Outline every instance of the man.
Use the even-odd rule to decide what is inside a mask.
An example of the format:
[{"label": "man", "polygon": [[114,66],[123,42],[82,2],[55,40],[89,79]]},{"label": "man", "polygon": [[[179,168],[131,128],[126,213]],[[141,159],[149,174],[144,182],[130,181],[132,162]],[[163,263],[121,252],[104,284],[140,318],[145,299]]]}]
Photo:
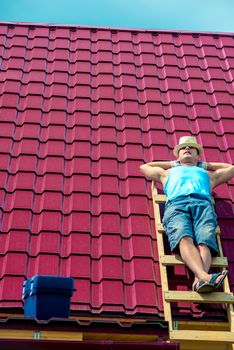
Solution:
[{"label": "man", "polygon": [[217,225],[217,218],[211,200],[211,191],[217,186],[231,179],[234,175],[234,166],[226,163],[209,163],[199,162],[199,158],[203,152],[203,147],[196,142],[196,138],[191,136],[183,136],[173,150],[174,155],[177,157],[177,161],[171,162],[152,162],[142,165],[140,169],[147,179],[162,183],[167,199],[163,220],[164,225],[172,252],[179,253],[185,263],[195,275],[193,286],[193,290],[201,293],[213,291],[221,286],[227,274],[227,271],[214,274],[209,274],[212,256],[216,256],[218,252],[215,230]]}]

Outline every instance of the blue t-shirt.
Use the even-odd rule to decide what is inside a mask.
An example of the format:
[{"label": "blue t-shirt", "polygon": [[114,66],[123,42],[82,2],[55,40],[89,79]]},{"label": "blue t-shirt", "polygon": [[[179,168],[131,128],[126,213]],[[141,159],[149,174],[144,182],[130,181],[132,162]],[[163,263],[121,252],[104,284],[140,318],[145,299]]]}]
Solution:
[{"label": "blue t-shirt", "polygon": [[166,195],[168,200],[171,200],[181,196],[185,196],[191,194],[197,194],[205,197],[210,199],[210,191],[211,193],[210,185],[210,181],[208,173],[202,168],[195,166],[179,166],[171,169],[167,180],[164,186],[164,191]]}]

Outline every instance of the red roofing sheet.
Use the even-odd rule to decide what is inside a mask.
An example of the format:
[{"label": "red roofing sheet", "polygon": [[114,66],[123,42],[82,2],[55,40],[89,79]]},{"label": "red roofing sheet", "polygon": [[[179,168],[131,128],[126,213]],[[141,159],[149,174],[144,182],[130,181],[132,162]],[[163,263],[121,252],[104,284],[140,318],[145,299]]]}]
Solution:
[{"label": "red roofing sheet", "polygon": [[[0,150],[1,154],[0,181],[1,229],[0,242],[0,303],[2,307],[22,307],[21,292],[24,279],[36,274],[74,276],[77,290],[72,299],[72,310],[98,313],[105,311],[133,314],[140,312],[162,316],[163,310],[152,204],[150,200],[150,185],[139,172],[139,167],[144,161],[172,159],[172,150],[181,135],[192,133],[205,147],[205,160],[234,162],[234,114],[233,110],[234,78],[234,43],[232,35],[224,34],[122,30],[99,28],[0,23]],[[232,181],[216,189],[218,214],[221,227],[224,251],[229,260],[230,280],[232,288],[234,283],[233,214],[234,187]],[[178,289],[187,289],[187,278],[181,268],[175,268],[173,280]],[[191,306],[183,304],[176,312],[189,314]],[[199,310],[195,311],[195,315],[201,315]]]}]

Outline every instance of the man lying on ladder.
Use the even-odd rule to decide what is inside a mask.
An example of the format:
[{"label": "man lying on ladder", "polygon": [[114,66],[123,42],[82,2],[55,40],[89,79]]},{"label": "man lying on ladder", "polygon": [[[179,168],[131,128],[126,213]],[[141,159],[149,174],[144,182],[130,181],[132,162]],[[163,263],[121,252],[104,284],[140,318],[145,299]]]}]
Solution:
[{"label": "man lying on ladder", "polygon": [[227,274],[227,271],[220,272],[215,274],[209,274],[212,256],[216,256],[218,252],[215,229],[217,225],[217,217],[215,213],[211,199],[211,191],[217,186],[231,179],[234,175],[234,166],[226,163],[209,163],[199,162],[199,158],[203,151],[203,147],[197,143],[195,137],[189,136],[185,136],[180,138],[179,144],[175,146],[173,153],[177,157],[177,161],[167,162],[152,162],[142,165],[140,169],[147,179],[162,183],[167,199],[163,220],[164,225],[172,252],[180,254],[184,262],[191,270],[195,276],[193,284],[193,290],[200,293],[211,292],[221,286]]}]

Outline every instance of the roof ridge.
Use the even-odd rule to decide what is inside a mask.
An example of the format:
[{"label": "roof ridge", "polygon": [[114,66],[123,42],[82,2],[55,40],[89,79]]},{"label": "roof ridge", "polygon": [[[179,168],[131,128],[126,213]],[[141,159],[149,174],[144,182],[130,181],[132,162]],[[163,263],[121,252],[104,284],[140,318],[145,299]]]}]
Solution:
[{"label": "roof ridge", "polygon": [[230,36],[234,36],[234,32],[222,32],[210,31],[188,30],[182,30],[178,29],[178,30],[174,29],[172,30],[168,29],[148,28],[133,28],[123,27],[101,26],[89,25],[67,24],[55,23],[31,22],[27,22],[7,21],[0,21],[0,25],[4,24],[8,25],[27,26],[31,26],[52,27],[65,28],[70,29],[68,28],[87,29],[105,30],[122,31],[150,33],[152,32],[159,33],[163,33],[168,34],[172,33],[179,34],[186,34],[191,35],[195,34],[204,35],[209,35]]}]

